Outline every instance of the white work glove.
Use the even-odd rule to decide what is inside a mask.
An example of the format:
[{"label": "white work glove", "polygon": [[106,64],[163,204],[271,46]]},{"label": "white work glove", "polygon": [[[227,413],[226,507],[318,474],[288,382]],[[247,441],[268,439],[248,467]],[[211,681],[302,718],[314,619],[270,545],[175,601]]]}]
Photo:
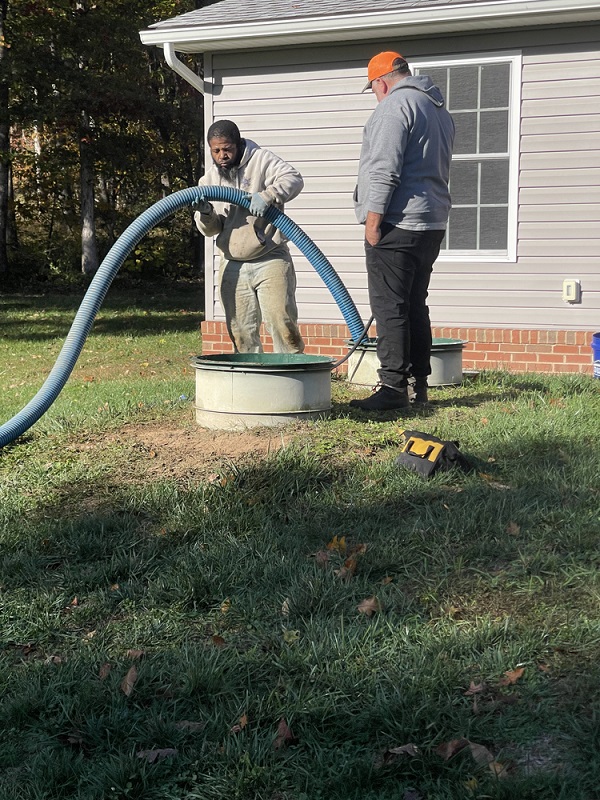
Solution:
[{"label": "white work glove", "polygon": [[196,200],[192,204],[192,208],[194,212],[198,212],[202,215],[207,215],[213,213],[213,206],[209,201],[202,197]]},{"label": "white work glove", "polygon": [[264,216],[268,209],[271,203],[263,198],[259,193],[255,193],[251,195],[249,211],[252,215],[258,217]]}]

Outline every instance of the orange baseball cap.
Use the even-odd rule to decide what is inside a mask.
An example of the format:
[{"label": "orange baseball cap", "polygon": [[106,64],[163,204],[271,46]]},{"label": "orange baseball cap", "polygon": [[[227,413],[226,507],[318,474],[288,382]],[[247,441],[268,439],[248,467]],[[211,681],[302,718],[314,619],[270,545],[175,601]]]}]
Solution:
[{"label": "orange baseball cap", "polygon": [[[406,65],[406,61],[403,56],[396,52],[386,51],[376,55],[369,61],[368,68],[368,82],[362,91],[370,89],[373,81],[387,74],[396,70],[401,66]],[[402,61],[404,65],[394,64],[398,60]]]}]

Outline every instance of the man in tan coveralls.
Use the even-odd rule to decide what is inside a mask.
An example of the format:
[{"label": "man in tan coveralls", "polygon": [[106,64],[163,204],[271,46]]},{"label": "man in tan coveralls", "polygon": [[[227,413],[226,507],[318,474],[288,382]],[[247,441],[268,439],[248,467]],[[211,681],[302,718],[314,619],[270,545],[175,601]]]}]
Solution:
[{"label": "man in tan coveralls", "polygon": [[250,210],[230,203],[200,201],[194,205],[196,226],[206,236],[217,236],[216,244],[221,253],[219,276],[219,291],[226,318],[226,324],[236,352],[263,352],[259,328],[263,320],[272,338],[275,352],[288,353],[303,353],[304,345],[297,323],[298,315],[295,299],[296,279],[294,267],[285,236],[263,217],[272,203],[280,209],[300,193],[304,185],[302,177],[295,169],[269,150],[260,147],[253,141],[242,138],[236,125],[227,119],[212,123],[208,131],[207,139],[213,162],[199,182],[200,186],[228,186],[251,194]]}]

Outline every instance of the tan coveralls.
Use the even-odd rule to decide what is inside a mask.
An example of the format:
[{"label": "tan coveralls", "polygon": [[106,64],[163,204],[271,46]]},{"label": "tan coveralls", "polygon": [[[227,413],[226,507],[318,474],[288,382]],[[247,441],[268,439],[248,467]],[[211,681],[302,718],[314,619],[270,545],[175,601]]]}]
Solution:
[{"label": "tan coveralls", "polygon": [[[219,273],[219,289],[229,335],[237,352],[263,352],[259,327],[263,321],[272,338],[275,352],[301,353],[305,348],[298,326],[298,313],[295,299],[296,279],[293,263],[284,234],[264,219],[251,216],[248,210],[235,204],[213,202],[214,212],[205,215],[195,212],[195,223],[204,236],[217,236],[216,244],[221,253]],[[246,146],[239,166],[226,179],[213,163],[199,182],[200,186],[229,186],[250,193],[258,192],[281,210],[285,203],[298,195],[304,186],[302,176],[290,165],[271,152],[246,139]]]}]

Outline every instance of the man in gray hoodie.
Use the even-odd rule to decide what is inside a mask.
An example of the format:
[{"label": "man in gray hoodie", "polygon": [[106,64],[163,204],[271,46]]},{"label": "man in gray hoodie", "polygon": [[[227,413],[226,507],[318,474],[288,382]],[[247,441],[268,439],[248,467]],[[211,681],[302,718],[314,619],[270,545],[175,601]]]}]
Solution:
[{"label": "man in gray hoodie", "polygon": [[432,337],[427,299],[430,276],[444,236],[451,204],[448,183],[455,127],[439,90],[427,75],[412,76],[407,62],[398,52],[384,52],[372,57],[368,67],[368,82],[364,90],[372,89],[379,103],[365,125],[354,202],[358,222],[365,225],[365,251],[370,305],[377,325],[377,355],[380,363],[378,387],[369,398],[351,401],[350,406],[370,411],[405,408],[409,406],[408,381],[415,378],[415,402],[427,402],[427,379],[431,372],[430,360]]},{"label": "man in gray hoodie", "polygon": [[206,236],[216,236],[216,244],[221,254],[219,273],[219,289],[229,335],[237,353],[263,353],[259,327],[263,321],[272,338],[274,351],[284,353],[303,353],[304,343],[298,327],[298,313],[295,299],[296,277],[292,258],[284,235],[263,217],[271,204],[283,209],[285,203],[298,195],[304,186],[303,178],[296,169],[272,152],[241,136],[237,125],[229,120],[218,120],[209,127],[207,138],[212,162],[199,182],[200,186],[227,186],[247,192],[251,195],[249,210],[235,204],[202,200],[194,205],[196,226]]}]

